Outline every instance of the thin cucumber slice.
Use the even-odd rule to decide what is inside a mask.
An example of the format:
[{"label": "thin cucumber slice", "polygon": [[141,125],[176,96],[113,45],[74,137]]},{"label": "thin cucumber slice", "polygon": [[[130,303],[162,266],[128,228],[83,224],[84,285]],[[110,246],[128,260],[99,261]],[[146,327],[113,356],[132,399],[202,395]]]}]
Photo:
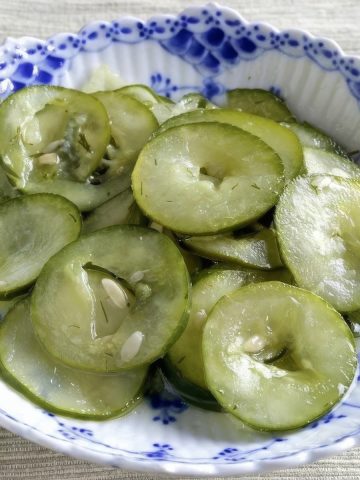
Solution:
[{"label": "thin cucumber slice", "polygon": [[26,292],[25,294],[14,297],[12,299],[6,300],[0,300],[0,322],[2,321],[10,309],[18,302],[24,298],[27,294]]},{"label": "thin cucumber slice", "polygon": [[93,70],[90,77],[84,85],[82,85],[81,90],[87,93],[92,93],[100,91],[114,90],[119,89],[124,86],[125,82],[119,75],[115,73],[110,69],[108,65],[104,64]]},{"label": "thin cucumber slice", "polygon": [[289,180],[295,177],[301,172],[303,165],[303,154],[302,147],[296,135],[274,121],[269,119],[243,112],[236,111],[228,109],[222,109],[210,110],[198,109],[191,112],[171,118],[162,125],[158,131],[161,132],[169,128],[189,123],[206,122],[215,122],[226,123],[242,129],[258,137],[272,148],[279,156],[284,166],[284,174],[286,179]]},{"label": "thin cucumber slice", "polygon": [[[273,431],[299,428],[320,417],[332,408],[345,394],[353,381],[357,366],[357,358],[352,333],[339,313],[321,298],[308,291],[278,282],[267,282],[243,287],[224,297],[215,306],[208,317],[203,334],[203,353],[206,378],[209,389],[224,409],[256,429]],[[264,349],[283,352],[271,362],[258,357]]]},{"label": "thin cucumber slice", "polygon": [[180,370],[173,366],[173,365],[166,356],[161,362],[161,370],[169,385],[170,385],[170,389],[174,389],[182,398],[186,402],[200,408],[212,411],[222,411],[222,407],[218,403],[214,397],[207,388],[205,389],[189,381],[181,374]]},{"label": "thin cucumber slice", "polygon": [[81,217],[77,207],[61,196],[45,194],[39,194],[19,197],[8,201],[0,205],[0,227],[1,233],[0,256],[0,298],[4,299],[15,295],[26,288],[34,282],[48,259],[69,243],[77,239],[81,230]]},{"label": "thin cucumber slice", "polygon": [[[158,123],[156,119],[146,106],[137,100],[127,95],[122,94],[121,89],[116,91],[98,92],[93,94],[104,106],[110,121],[111,137],[110,145],[107,148],[107,160],[102,162],[100,175],[97,178],[103,182],[115,175],[116,176],[127,174],[131,171],[140,151],[147,141],[152,133],[158,128]],[[106,172],[102,171],[106,168]]]},{"label": "thin cucumber slice", "polygon": [[155,222],[151,222],[148,227],[151,228],[167,235],[174,243],[177,247],[181,253],[185,262],[187,268],[190,275],[191,276],[195,275],[202,269],[203,263],[200,257],[191,253],[183,248],[182,247],[179,242],[178,239],[174,233],[160,225]]},{"label": "thin cucumber slice", "polygon": [[258,138],[236,127],[218,123],[197,123],[171,128],[149,141],[140,154],[132,175],[132,185],[136,202],[144,213],[158,223],[174,231],[191,234],[209,234],[229,230],[250,223],[260,217],[275,204],[284,185],[283,168],[280,158],[274,151]]},{"label": "thin cucumber slice", "polygon": [[326,150],[304,147],[304,164],[306,175],[325,174],[348,178],[360,178],[360,169],[358,165],[353,162],[348,158]]},{"label": "thin cucumber slice", "polygon": [[130,183],[129,177],[102,185],[93,185],[88,177],[97,169],[110,139],[110,130],[107,114],[101,102],[89,95],[73,90],[57,87],[36,86],[23,89],[8,98],[0,107],[0,126],[3,132],[0,153],[4,168],[9,179],[18,189],[26,193],[52,193],[62,195],[74,203],[82,210],[90,210],[129,187]]},{"label": "thin cucumber slice", "polygon": [[6,99],[0,106],[0,126],[2,133],[0,148],[0,154],[8,175],[17,187],[26,191],[29,183],[40,184],[44,181],[55,183],[58,179],[76,182],[83,182],[97,167],[104,153],[109,140],[110,133],[106,111],[100,102],[91,96],[81,92],[60,87],[50,86],[34,86],[20,90]]},{"label": "thin cucumber slice", "polygon": [[265,228],[253,234],[241,235],[236,235],[234,232],[230,233],[211,236],[185,237],[182,242],[189,248],[198,254],[206,258],[216,261],[222,261],[252,268],[257,268],[267,270],[279,268],[282,264],[278,248],[276,236],[274,230]]},{"label": "thin cucumber slice", "polygon": [[298,137],[301,144],[305,147],[322,149],[342,156],[346,156],[346,152],[344,148],[335,141],[334,139],[327,135],[322,131],[310,124],[306,122],[302,123],[298,123],[294,122],[288,123],[284,122],[282,125],[288,128],[295,133]]},{"label": "thin cucumber slice", "polygon": [[99,420],[128,413],[141,399],[147,374],[147,367],[115,375],[107,375],[93,374],[68,368],[48,355],[39,343],[34,333],[30,318],[30,303],[27,299],[20,302],[9,312],[0,328],[0,368],[2,376],[17,390],[42,407],[54,412],[75,417]]},{"label": "thin cucumber slice", "polygon": [[138,84],[133,85],[129,85],[119,90],[120,93],[131,96],[140,102],[148,108],[152,113],[160,124],[169,118],[173,113],[173,109],[175,104],[169,99],[160,95],[157,95],[153,90],[148,87],[144,85]]},{"label": "thin cucumber slice", "polygon": [[268,91],[260,89],[239,89],[230,90],[227,94],[227,106],[233,109],[239,109],[239,110],[271,119],[277,122],[289,122],[295,119],[282,99]]},{"label": "thin cucumber slice", "polygon": [[89,233],[109,226],[125,224],[135,224],[144,225],[145,219],[135,202],[131,189],[128,189],[104,203],[91,212],[84,221],[83,229],[83,233]]},{"label": "thin cucumber slice", "polygon": [[[42,270],[32,296],[32,319],[36,333],[44,347],[56,358],[70,366],[96,372],[114,372],[133,368],[151,363],[162,356],[185,328],[189,306],[189,282],[187,270],[181,254],[171,240],[159,232],[135,226],[118,226],[103,229],[82,237],[65,248],[51,259]],[[94,277],[93,270],[98,270],[103,273],[103,277]],[[115,305],[115,311],[109,311],[106,302]]]},{"label": "thin cucumber slice", "polygon": [[210,311],[220,298],[231,293],[240,287],[250,283],[277,280],[283,281],[287,278],[282,270],[271,272],[251,270],[249,269],[229,269],[229,267],[218,267],[202,271],[193,284],[192,295],[192,305],[188,323],[185,330],[173,346],[169,350],[167,356],[167,362],[171,364],[173,369],[178,372],[178,376],[204,390],[208,389],[204,374],[204,370],[201,347],[203,329]]},{"label": "thin cucumber slice", "polygon": [[0,167],[0,203],[16,197],[20,195],[20,192],[15,188],[13,186],[10,182],[3,168]]},{"label": "thin cucumber slice", "polygon": [[320,295],[340,311],[352,311],[360,308],[360,216],[358,206],[360,202],[360,181],[323,175],[309,177],[298,177],[286,188],[278,203],[275,217],[275,221],[282,258],[292,273],[298,285]]}]

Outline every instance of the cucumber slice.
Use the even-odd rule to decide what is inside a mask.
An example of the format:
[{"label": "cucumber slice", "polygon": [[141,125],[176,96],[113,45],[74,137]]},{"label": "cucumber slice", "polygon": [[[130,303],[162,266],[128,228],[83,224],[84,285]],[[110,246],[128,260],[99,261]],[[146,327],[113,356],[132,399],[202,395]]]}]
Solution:
[{"label": "cucumber slice", "polygon": [[17,390],[42,407],[54,412],[75,417],[99,420],[128,413],[141,399],[147,374],[146,368],[130,371],[115,375],[108,375],[92,374],[68,368],[55,360],[47,354],[38,342],[33,330],[30,318],[30,303],[27,299],[20,302],[9,312],[0,328],[0,367],[2,376]]},{"label": "cucumber slice", "polygon": [[27,193],[52,193],[62,195],[74,203],[82,210],[91,210],[111,197],[129,187],[130,183],[129,177],[102,185],[93,185],[88,177],[98,167],[110,138],[110,130],[107,114],[101,102],[91,96],[84,93],[60,87],[35,86],[23,89],[8,98],[0,107],[0,128],[4,131],[0,148],[0,156],[9,179],[18,189]]},{"label": "cucumber slice", "polygon": [[282,99],[268,91],[260,89],[237,89],[228,91],[227,96],[227,106],[233,109],[239,109],[239,110],[271,119],[277,122],[289,122],[294,120],[294,117]]},{"label": "cucumber slice", "polygon": [[301,144],[305,147],[322,149],[342,156],[347,156],[345,149],[334,140],[334,139],[327,135],[322,131],[307,122],[301,123],[292,122],[288,124],[284,122],[282,125],[288,128],[295,133],[298,137]]},{"label": "cucumber slice", "polygon": [[238,270],[232,269],[226,269],[218,267],[202,271],[193,284],[192,295],[192,305],[188,323],[185,330],[173,346],[169,350],[167,356],[167,362],[172,365],[172,369],[178,372],[178,376],[183,378],[185,382],[189,382],[204,390],[207,390],[207,384],[204,375],[204,369],[201,349],[203,329],[210,311],[220,298],[231,293],[244,285],[255,282],[261,282],[273,280],[279,280],[283,281],[287,278],[282,270],[272,272],[260,271],[245,269]]},{"label": "cucumber slice", "polygon": [[325,174],[348,178],[360,178],[360,167],[357,165],[348,158],[326,150],[304,147],[304,161],[305,171],[308,175],[321,174]]},{"label": "cucumber slice", "polygon": [[257,268],[266,270],[278,268],[282,266],[282,262],[279,253],[276,236],[274,230],[265,228],[256,233],[244,235],[238,235],[233,232],[231,233],[211,236],[185,237],[182,242],[189,248],[198,254],[206,258],[216,261],[222,261],[252,268]]},{"label": "cucumber slice", "polygon": [[302,147],[296,135],[274,121],[247,113],[226,109],[209,110],[199,109],[188,113],[174,117],[165,122],[157,132],[162,132],[169,128],[189,123],[206,122],[215,122],[226,123],[242,129],[258,137],[271,147],[279,156],[284,166],[284,174],[286,179],[290,180],[299,174],[303,166],[303,154]]},{"label": "cucumber slice", "polygon": [[296,283],[300,286],[308,289],[321,296],[334,306],[339,311],[352,311],[360,308],[360,259],[359,255],[360,239],[360,218],[358,206],[360,202],[360,182],[355,180],[323,175],[308,177],[299,177],[289,184],[280,199],[276,209],[275,221],[282,258],[294,276]]},{"label": "cucumber slice", "polygon": [[126,83],[119,75],[115,73],[110,69],[108,65],[104,64],[98,67],[92,71],[91,75],[87,82],[82,86],[81,90],[87,93],[93,93],[99,91],[103,91],[120,89]]},{"label": "cucumber slice", "polygon": [[0,322],[2,321],[10,309],[18,302],[23,299],[26,295],[26,292],[24,295],[20,295],[8,300],[0,300]]},{"label": "cucumber slice", "polygon": [[125,224],[137,224],[142,225],[145,221],[144,217],[135,202],[131,189],[128,189],[104,203],[91,212],[84,221],[83,233],[89,233],[109,226]]},{"label": "cucumber slice", "polygon": [[161,370],[168,383],[169,389],[174,389],[181,397],[184,401],[199,408],[200,408],[212,411],[222,411],[222,407],[218,403],[212,394],[207,390],[187,380],[176,367],[175,368],[166,356],[161,362]]},{"label": "cucumber slice", "polygon": [[65,198],[56,195],[42,194],[19,197],[8,201],[0,205],[0,222],[1,234],[0,257],[0,298],[4,299],[15,295],[29,286],[35,281],[45,263],[57,252],[67,244],[77,239],[81,230],[81,217],[77,208]]},{"label": "cucumber slice", "polygon": [[[104,106],[110,121],[111,137],[110,144],[107,149],[107,154],[108,160],[103,162],[101,166],[101,180],[105,181],[115,175],[117,176],[128,173],[131,171],[134,164],[140,151],[151,135],[158,127],[158,123],[156,119],[149,109],[140,102],[130,96],[121,94],[121,89],[117,91],[99,92],[93,94]],[[104,167],[108,170],[104,173],[103,171]]]},{"label": "cucumber slice", "polygon": [[75,182],[83,182],[97,167],[109,142],[110,133],[106,111],[100,102],[91,96],[81,92],[60,87],[50,86],[34,86],[20,90],[6,99],[0,106],[0,126],[2,133],[2,140],[0,146],[0,154],[8,175],[17,187],[26,191],[29,183],[40,184],[44,181],[55,183],[58,179]]},{"label": "cucumber slice", "polygon": [[181,233],[198,234],[208,234],[229,230],[250,223],[261,216],[275,204],[284,184],[282,163],[274,151],[258,138],[234,126],[217,123],[198,123],[185,125],[169,129],[152,139],[144,148],[140,154],[132,175],[132,184],[134,195],[138,205],[146,215],[167,228]]},{"label": "cucumber slice", "polygon": [[[339,313],[323,300],[310,292],[278,282],[267,282],[243,287],[224,297],[215,306],[208,317],[203,334],[203,350],[206,379],[210,390],[224,409],[256,429],[276,431],[298,428],[307,424],[326,413],[339,401],[349,388],[356,372],[357,360],[354,342],[351,332]],[[260,359],[258,355],[265,349],[283,353],[271,362]]]},{"label": "cucumber slice", "polygon": [[[44,346],[53,356],[69,366],[97,372],[113,372],[133,368],[150,363],[163,355],[185,327],[189,308],[189,283],[188,274],[182,256],[171,240],[159,232],[135,226],[114,226],[82,237],[65,248],[51,259],[42,270],[32,296],[32,318],[36,334]],[[94,268],[104,273],[100,282],[92,274]],[[105,302],[116,305],[115,313],[109,312]],[[104,332],[106,324],[110,329]]]}]

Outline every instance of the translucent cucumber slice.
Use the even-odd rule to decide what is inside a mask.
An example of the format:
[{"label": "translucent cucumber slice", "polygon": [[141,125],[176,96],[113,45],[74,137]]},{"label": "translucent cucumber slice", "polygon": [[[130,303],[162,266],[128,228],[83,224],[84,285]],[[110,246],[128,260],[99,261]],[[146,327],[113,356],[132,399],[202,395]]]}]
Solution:
[{"label": "translucent cucumber slice", "polygon": [[305,171],[308,175],[321,174],[325,174],[348,178],[360,178],[360,167],[348,158],[326,150],[304,147],[304,163]]},{"label": "translucent cucumber slice", "polygon": [[202,271],[193,284],[192,293],[192,305],[188,323],[185,330],[176,342],[170,349],[166,358],[168,363],[172,364],[172,369],[178,372],[178,376],[183,378],[185,382],[189,382],[204,390],[207,390],[207,383],[205,379],[202,355],[202,332],[210,311],[220,298],[231,293],[240,287],[251,283],[275,280],[285,281],[288,278],[282,269],[273,272],[245,269],[237,270],[226,267],[218,267]]},{"label": "translucent cucumber slice", "polygon": [[0,298],[4,299],[13,296],[33,283],[39,274],[43,266],[52,256],[69,243],[77,239],[81,230],[81,217],[77,207],[61,196],[45,194],[39,194],[19,197],[8,201],[0,205],[0,229],[1,233],[0,256]]},{"label": "translucent cucumber slice", "polygon": [[103,161],[98,177],[103,182],[115,175],[117,176],[128,173],[131,171],[141,149],[147,141],[152,133],[158,128],[158,121],[145,105],[128,95],[121,94],[121,89],[116,91],[98,92],[93,94],[104,106],[110,121],[111,139],[110,144],[107,148],[107,161]]},{"label": "translucent cucumber slice", "polygon": [[127,224],[135,224],[144,225],[145,219],[135,202],[131,189],[128,189],[112,198],[98,207],[89,214],[84,221],[83,229],[83,233],[89,233],[109,226]]},{"label": "translucent cucumber slice", "polygon": [[274,230],[264,228],[258,232],[251,234],[244,235],[232,233],[209,236],[199,236],[185,237],[182,242],[189,248],[198,254],[206,258],[216,261],[222,261],[252,268],[257,268],[266,270],[278,268],[282,266],[282,262],[279,253],[276,236]]},{"label": "translucent cucumber slice", "polygon": [[170,229],[181,233],[198,234],[210,234],[228,230],[250,223],[261,216],[275,204],[284,185],[283,168],[280,158],[274,151],[258,138],[234,126],[217,123],[198,123],[185,125],[169,129],[152,139],[144,148],[140,154],[132,175],[132,185],[136,202],[144,213],[158,223]]},{"label": "translucent cucumber slice", "polygon": [[[208,387],[223,408],[246,423],[257,429],[274,431],[299,428],[320,417],[332,408],[348,390],[356,374],[357,360],[352,333],[338,312],[322,299],[308,291],[278,282],[267,282],[243,287],[224,297],[215,306],[208,317],[203,334],[203,349],[205,372]],[[259,354],[265,349],[283,352],[272,361],[259,359]]]},{"label": "translucent cucumber slice", "polygon": [[68,368],[48,355],[39,343],[33,331],[30,316],[29,299],[17,303],[8,314],[0,328],[0,368],[2,376],[7,380],[9,384],[42,407],[54,412],[75,417],[93,419],[103,419],[128,413],[141,399],[147,374],[147,367],[114,375],[93,374]]},{"label": "translucent cucumber slice", "polygon": [[242,129],[258,137],[271,147],[279,156],[284,166],[284,174],[286,179],[290,180],[299,174],[303,167],[303,154],[302,147],[296,135],[273,120],[243,112],[227,109],[206,110],[202,109],[198,109],[172,118],[165,122],[157,132],[162,132],[169,128],[190,123],[205,122],[215,122],[226,123]]},{"label": "translucent cucumber slice", "polygon": [[110,133],[107,114],[101,103],[91,96],[81,92],[60,87],[50,86],[34,86],[17,91],[1,104],[0,111],[0,126],[2,133],[0,148],[0,153],[6,172],[17,188],[26,190],[28,185],[32,183],[38,184],[44,181],[50,181],[55,184],[58,179],[76,182],[83,182],[97,167],[104,153],[109,140]]},{"label": "translucent cucumber slice", "polygon": [[275,221],[282,258],[294,276],[297,284],[321,296],[340,311],[352,311],[360,308],[360,215],[358,206],[360,202],[360,181],[323,175],[309,177],[298,177],[286,188],[278,203],[275,217]]},{"label": "translucent cucumber slice", "polygon": [[284,122],[283,126],[287,127],[297,135],[303,147],[316,148],[325,150],[339,155],[346,156],[346,150],[333,139],[322,131],[310,124],[306,122],[302,123],[298,123],[294,122],[288,123]]},{"label": "translucent cucumber slice", "polygon": [[231,108],[272,119],[277,122],[289,122],[295,119],[282,99],[268,91],[260,89],[239,89],[230,90],[227,94],[227,106]]},{"label": "translucent cucumber slice", "polygon": [[[41,342],[51,355],[70,366],[96,372],[113,372],[129,369],[148,364],[162,356],[185,328],[189,306],[189,282],[187,270],[182,256],[171,240],[159,232],[135,226],[118,226],[100,230],[82,237],[65,248],[51,259],[42,270],[32,296],[32,319],[35,331]],[[102,277],[94,277],[93,270],[102,272]]]},{"label": "translucent cucumber slice", "polygon": [[81,90],[87,93],[92,93],[100,91],[114,90],[119,89],[124,86],[125,82],[119,75],[115,73],[110,69],[108,65],[103,64],[98,67],[92,71],[90,77],[87,81],[82,87]]},{"label": "translucent cucumber slice", "polygon": [[167,382],[167,385],[170,390],[173,389],[178,393],[185,402],[200,408],[212,411],[222,411],[222,408],[208,389],[205,389],[191,382],[181,375],[180,370],[175,367],[166,356],[161,362],[161,370]]}]

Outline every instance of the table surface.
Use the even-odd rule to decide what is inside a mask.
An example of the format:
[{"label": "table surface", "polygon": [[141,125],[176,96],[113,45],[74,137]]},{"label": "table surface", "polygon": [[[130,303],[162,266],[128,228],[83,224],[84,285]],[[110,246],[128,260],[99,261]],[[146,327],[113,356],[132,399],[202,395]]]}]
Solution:
[{"label": "table surface", "polygon": [[[86,23],[93,20],[111,20],[127,13],[144,18],[156,13],[173,13],[181,11],[185,5],[200,5],[207,1],[159,0],[70,0],[0,0],[0,42],[7,36],[16,36],[30,35],[44,38],[58,32],[66,31],[73,32],[78,30]],[[280,29],[295,27],[306,29],[316,35],[329,37],[337,41],[347,53],[360,55],[360,0],[301,0],[237,0],[222,0],[225,5],[235,8],[247,19],[267,21]],[[0,479],[7,480],[23,479],[50,480],[60,479],[73,480],[85,479],[90,480],[117,479],[140,480],[153,479],[154,475],[135,474],[91,464],[66,457],[31,443],[0,428]],[[338,479],[357,480],[360,476],[360,449],[354,449],[346,453],[298,469],[276,472],[269,474],[241,477],[245,480],[258,478],[284,480],[293,479]]]}]

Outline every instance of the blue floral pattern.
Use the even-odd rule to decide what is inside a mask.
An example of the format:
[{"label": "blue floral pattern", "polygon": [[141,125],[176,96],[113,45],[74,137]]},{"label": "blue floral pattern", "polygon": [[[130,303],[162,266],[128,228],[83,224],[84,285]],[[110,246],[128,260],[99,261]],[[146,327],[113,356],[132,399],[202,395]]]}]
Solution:
[{"label": "blue floral pattern", "polygon": [[[190,7],[178,16],[161,16],[155,17],[146,22],[131,18],[125,18],[111,22],[95,22],[85,27],[77,34],[59,34],[45,41],[34,39],[28,39],[21,41],[10,39],[0,48],[0,96],[4,98],[11,93],[27,85],[40,84],[49,84],[55,82],[68,67],[71,60],[81,52],[100,52],[113,43],[134,44],[147,41],[156,42],[169,52],[190,64],[204,77],[204,93],[212,97],[219,86],[213,78],[240,63],[251,61],[267,52],[275,50],[294,58],[308,58],[322,69],[329,71],[339,71],[344,78],[353,96],[360,102],[360,59],[343,55],[340,49],[329,40],[313,37],[301,31],[291,30],[279,32],[268,25],[257,22],[250,24],[233,11],[210,3],[207,7]],[[165,95],[171,96],[174,86],[170,87],[171,79],[164,79],[170,83],[163,86]]]},{"label": "blue floral pattern", "polygon": [[181,398],[167,391],[164,391],[160,393],[153,394],[149,397],[149,401],[150,405],[153,410],[158,410],[158,413],[153,417],[153,421],[160,422],[164,425],[168,425],[172,423],[176,422],[178,415],[185,411],[189,408],[187,404],[183,402]]}]

